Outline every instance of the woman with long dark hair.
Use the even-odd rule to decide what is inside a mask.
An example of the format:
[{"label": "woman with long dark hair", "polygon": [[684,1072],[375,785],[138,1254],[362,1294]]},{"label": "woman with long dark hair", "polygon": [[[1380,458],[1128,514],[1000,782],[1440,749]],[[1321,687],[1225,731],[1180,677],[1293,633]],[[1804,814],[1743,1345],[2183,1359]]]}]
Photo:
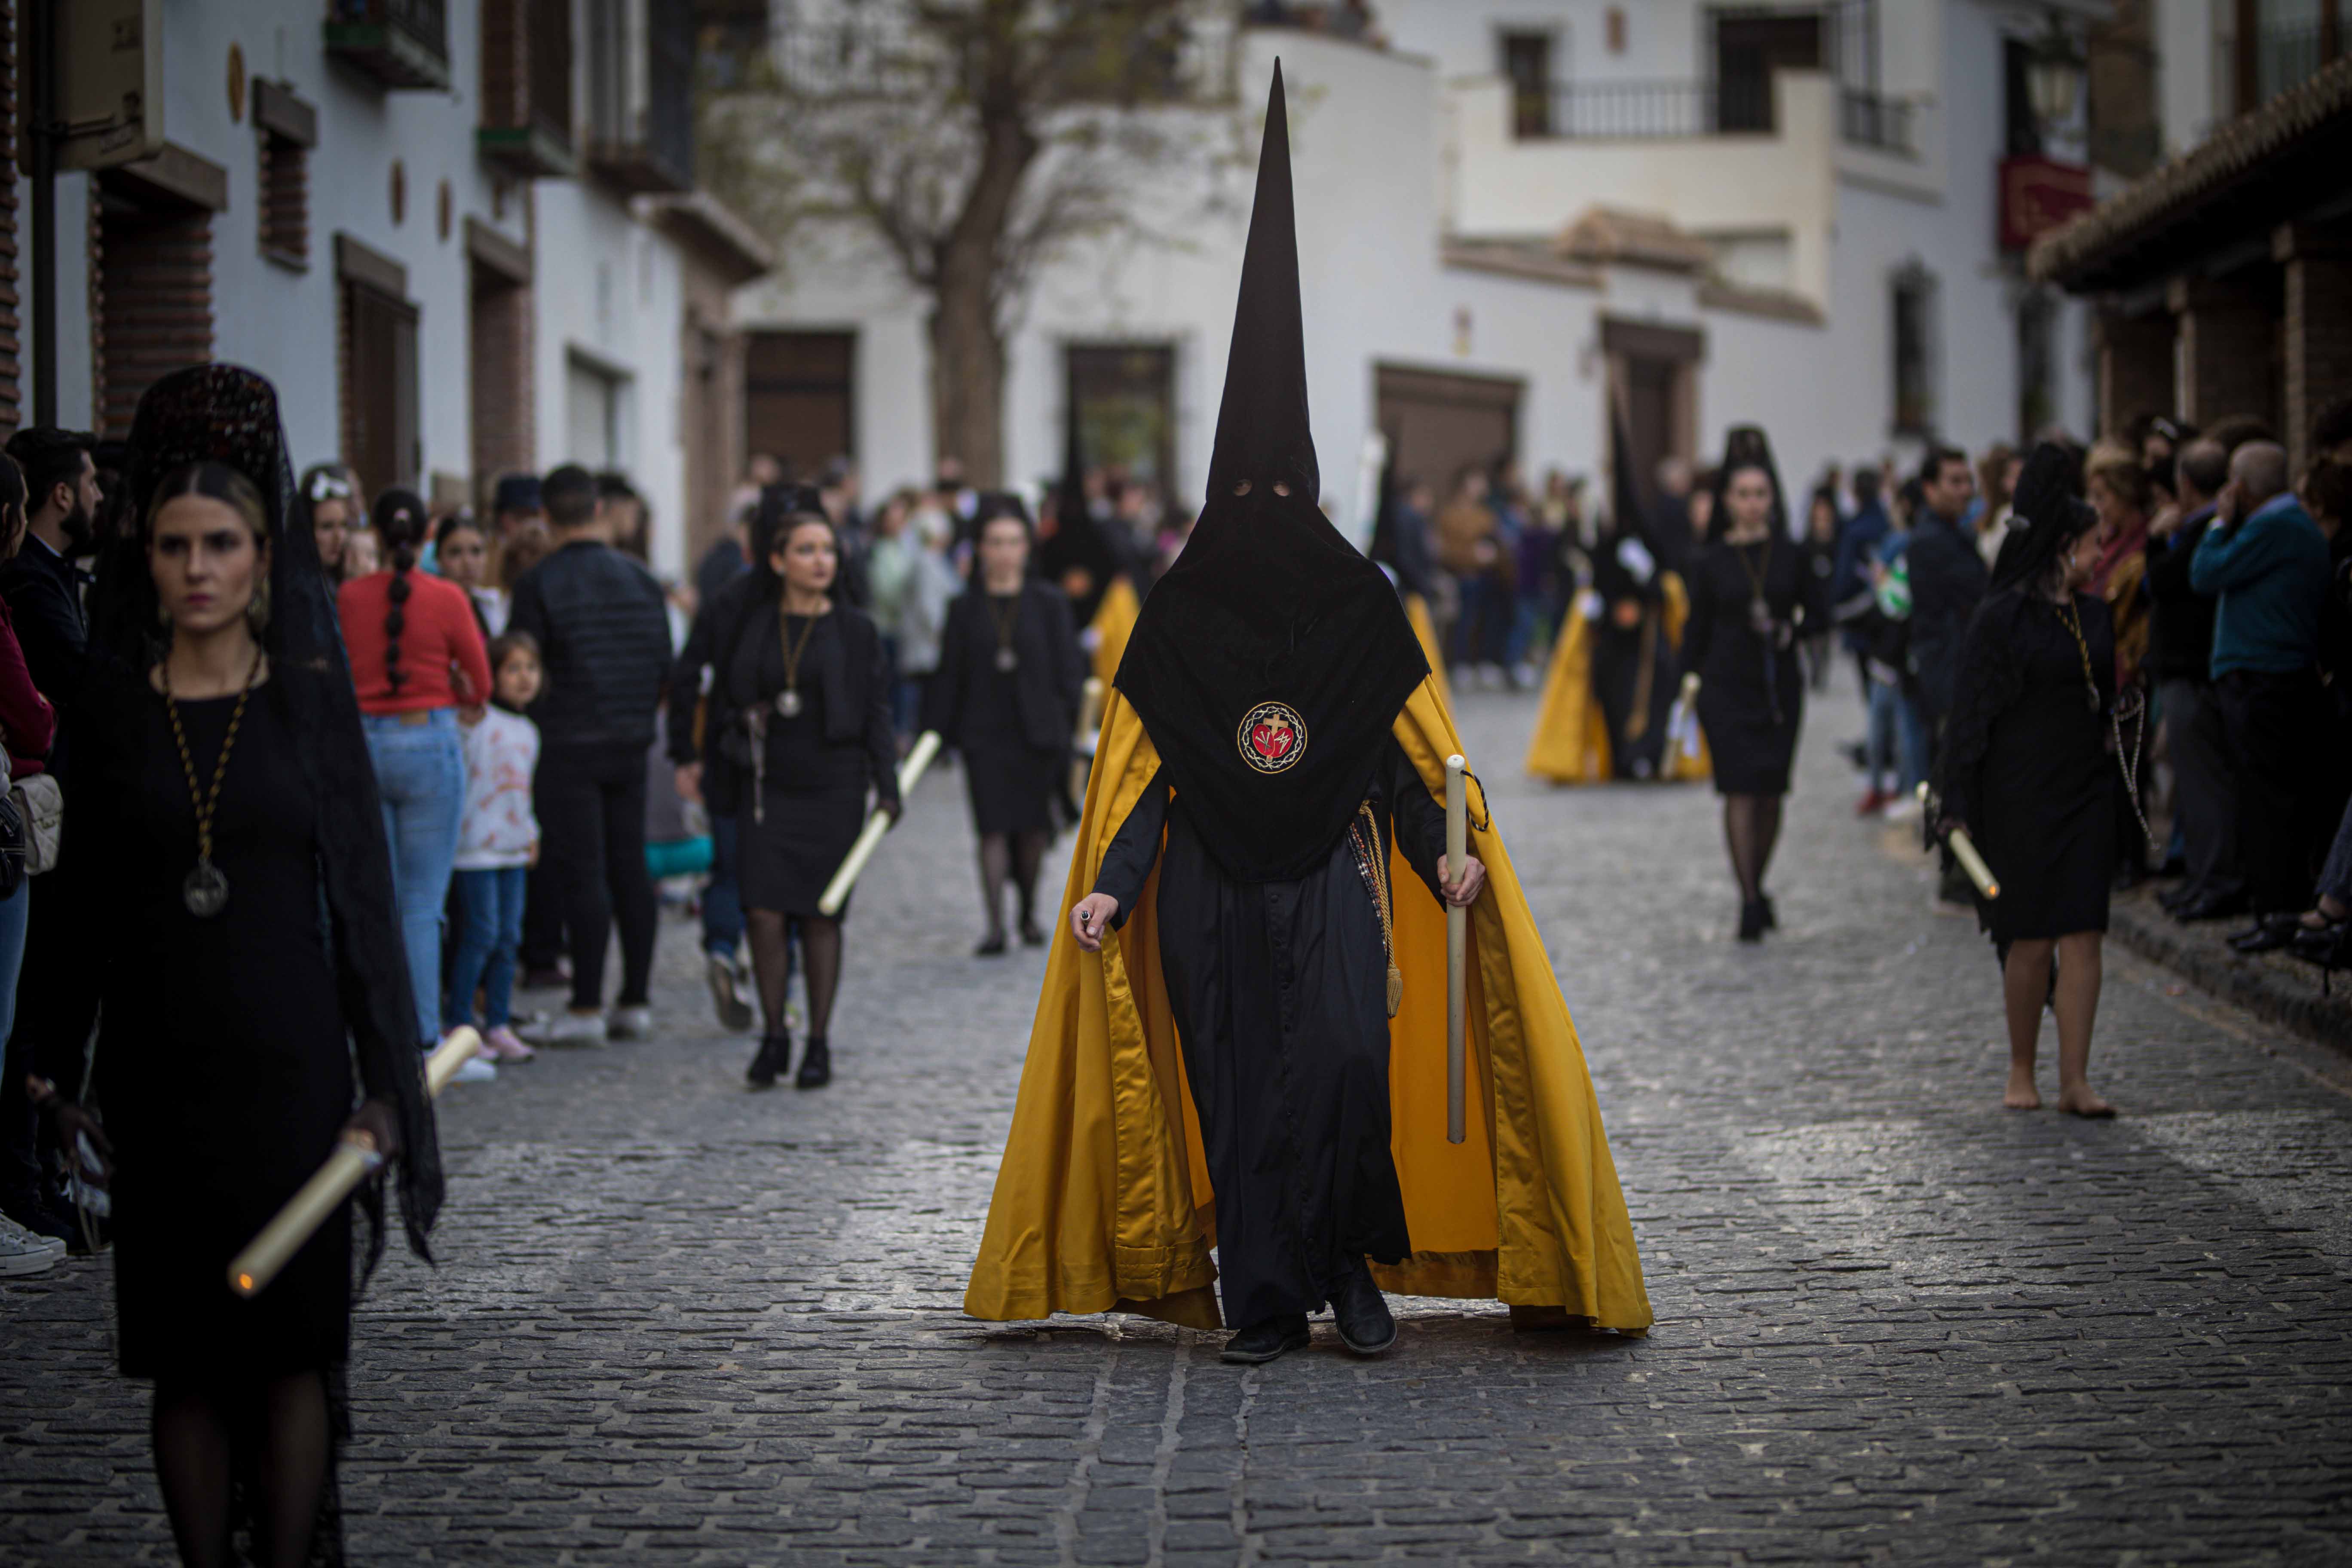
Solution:
[{"label": "woman with long dark hair", "polygon": [[1709,536],[1692,570],[1690,616],[1681,651],[1685,684],[1696,680],[1696,710],[1712,755],[1716,788],[1724,798],[1725,837],[1741,897],[1738,939],[1754,942],[1779,922],[1763,882],[1776,845],[1802,715],[1805,684],[1798,644],[1812,626],[1829,621],[1824,582],[1811,568],[1810,540],[1792,539],[1768,441],[1760,428],[1741,426],[1731,430],[1708,505]]},{"label": "woman with long dark hair", "polygon": [[821,913],[818,900],[864,825],[870,790],[894,819],[899,812],[890,701],[893,675],[875,622],[835,595],[841,561],[836,534],[814,490],[802,489],[775,499],[778,518],[768,553],[753,562],[754,585],[712,649],[713,679],[706,715],[703,788],[712,810],[736,816],[740,851],[739,881],[764,1027],[762,1042],[746,1074],[753,1088],[768,1088],[790,1064],[792,1044],[785,1023],[791,933],[797,929],[805,972],[809,1039],[794,1082],[811,1089],[830,1082],[829,1023],[841,973],[843,911]]},{"label": "woman with long dark hair", "polygon": [[1020,938],[1025,946],[1042,946],[1048,938],[1035,918],[1035,885],[1053,831],[1053,802],[1065,787],[1064,772],[1087,671],[1066,595],[1029,574],[1033,536],[1029,517],[1016,496],[984,496],[974,522],[977,552],[971,585],[950,606],[939,670],[926,691],[925,724],[960,750],[979,849],[986,925],[978,956],[1001,956],[1007,949],[1003,900],[1008,876],[1018,889]]},{"label": "woman with long dark hair", "polygon": [[1965,826],[2000,886],[1999,896],[1978,904],[2001,964],[2011,1064],[2004,1103],[2016,1110],[2041,1106],[2034,1070],[2041,1016],[2046,1005],[2056,1013],[2060,1047],[2060,1110],[2082,1117],[2111,1116],[2115,1110],[2088,1086],[2087,1064],[2100,990],[2116,823],[2112,806],[2116,693],[2115,643],[2108,605],[2087,587],[2098,548],[2096,511],[2073,495],[2074,457],[2049,442],[2032,453],[2018,483],[2011,521],[1989,593],[1969,624],[1937,768],[1937,838]]},{"label": "woman with long dark hair", "polygon": [[[0,744],[5,744],[6,769],[0,788],[44,772],[56,732],[56,715],[50,703],[37,689],[15,632],[12,613],[0,599]],[[26,951],[32,891],[31,879],[19,868],[14,887],[0,894],[0,1041],[10,1041],[5,1069],[18,1086],[23,1083],[31,1047],[29,1038],[17,1043],[14,1032],[17,984]],[[0,1276],[46,1271],[66,1250],[63,1240],[34,1233],[0,1215]],[[27,487],[24,471],[14,459],[0,454],[0,563],[12,559],[22,546],[28,530]],[[5,1097],[13,1110],[16,1097]]]},{"label": "woman with long dark hair", "polygon": [[[428,1044],[437,1038],[440,1020],[441,929],[462,824],[466,774],[457,710],[486,704],[492,689],[485,646],[470,597],[454,583],[414,569],[428,520],[425,502],[412,491],[387,489],[376,501],[373,524],[391,558],[388,567],[343,584],[338,600],[368,745],[375,763],[386,837],[391,847],[404,943],[415,994],[418,1041]],[[488,1064],[467,1064],[475,1077]]]},{"label": "woman with long dark hair", "polygon": [[[252,372],[213,364],[167,375],[142,397],[131,434],[138,531],[106,557],[90,599],[89,670],[75,712],[73,814],[85,875],[106,889],[65,952],[103,1004],[94,1070],[104,1121],[54,1091],[81,1082],[83,1038],[40,1040],[45,1106],[67,1148],[86,1136],[109,1168],[121,1370],[155,1384],[152,1434],[158,1479],[182,1561],[205,1568],[232,1561],[232,1534],[249,1531],[252,1559],[270,1566],[341,1557],[331,1505],[352,1292],[350,1210],[340,1210],[269,1286],[248,1300],[230,1291],[226,1266],[349,1132],[365,1132],[397,1165],[409,1245],[421,1256],[442,1194],[435,1125],[424,1086],[375,787],[328,587],[309,530],[292,526],[293,489],[272,389]],[[364,1188],[371,1268],[382,1250],[381,1188]]]}]

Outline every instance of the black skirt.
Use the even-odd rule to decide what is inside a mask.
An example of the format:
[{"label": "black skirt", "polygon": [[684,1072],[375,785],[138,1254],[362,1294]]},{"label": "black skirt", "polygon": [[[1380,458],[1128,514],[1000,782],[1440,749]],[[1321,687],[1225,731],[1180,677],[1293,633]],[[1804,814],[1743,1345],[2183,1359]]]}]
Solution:
[{"label": "black skirt", "polygon": [[[2105,748],[2111,723],[2090,704],[2084,654],[2054,612],[2036,604],[2018,622],[2011,653],[2022,668],[2022,689],[1992,722],[1980,772],[1979,848],[2001,889],[1999,899],[1979,901],[1983,927],[1999,942],[2053,939],[2073,933],[2106,931],[2117,832],[2112,784],[2118,764]],[[2086,615],[2083,625],[2092,660],[2112,663],[2112,642],[2104,637],[2104,618]]]},{"label": "black skirt", "polygon": [[866,790],[861,778],[853,787],[819,792],[789,792],[771,783],[763,792],[759,821],[747,811],[740,819],[741,865],[739,872],[741,901],[746,908],[804,917],[819,915],[818,900],[856,840],[866,816]]},{"label": "black skirt", "polygon": [[1051,802],[1060,781],[1063,753],[1034,750],[1017,742],[991,742],[968,745],[964,753],[967,790],[976,832],[983,835],[1053,832]]}]

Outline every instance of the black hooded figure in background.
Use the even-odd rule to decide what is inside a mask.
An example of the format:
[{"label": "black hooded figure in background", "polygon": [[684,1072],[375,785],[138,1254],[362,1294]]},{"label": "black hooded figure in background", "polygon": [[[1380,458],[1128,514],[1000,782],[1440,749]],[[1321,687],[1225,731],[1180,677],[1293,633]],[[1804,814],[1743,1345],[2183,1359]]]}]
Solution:
[{"label": "black hooded figure in background", "polygon": [[1990,591],[1969,623],[1959,651],[1951,712],[1937,761],[1937,837],[1964,826],[1988,863],[2001,891],[1978,907],[2002,966],[2011,1057],[2006,1105],[2021,1110],[2041,1105],[2034,1066],[2044,1005],[2055,1010],[2060,1043],[2060,1110],[2075,1115],[2105,1117],[2114,1111],[2087,1084],[2087,1061],[2101,985],[2103,936],[2108,925],[2115,837],[2113,738],[2116,735],[2114,640],[2108,605],[2085,590],[2097,514],[2072,492],[2078,460],[2063,447],[2043,442],[2024,465]]},{"label": "black hooded figure in background", "polygon": [[1231,1362],[1265,1362],[1308,1342],[1307,1315],[1332,1302],[1343,1342],[1360,1354],[1386,1350],[1396,1329],[1365,1259],[1399,1260],[1412,1251],[1390,1143],[1387,875],[1391,837],[1433,896],[1468,905],[1486,876],[1475,858],[1441,883],[1444,816],[1391,733],[1401,710],[1429,671],[1388,578],[1324,520],[1308,419],[1286,107],[1276,68],[1207,497],[1191,542],[1146,602],[1117,677],[1163,764],[1113,839],[1093,892],[1071,912],[1073,933],[1088,952],[1129,914],[1157,860],[1160,952],[1216,1199],[1219,1289]]},{"label": "black hooded figure in background", "polygon": [[[154,1381],[152,1435],[159,1485],[184,1562],[226,1562],[234,1532],[261,1563],[341,1559],[332,1481],[352,1299],[350,1211],[340,1208],[265,1289],[244,1300],[226,1284],[227,1264],[354,1129],[395,1160],[409,1243],[422,1256],[443,1185],[380,805],[332,598],[308,527],[288,525],[294,494],[273,390],[255,373],[215,363],[166,375],[142,396],[131,437],[135,526],[108,552],[90,599],[89,668],[79,704],[72,817],[94,884],[108,889],[64,950],[75,957],[63,981],[101,998],[93,1109],[49,1100],[61,1135],[89,1135],[110,1163],[119,1353],[124,1375]],[[40,1071],[69,1096],[79,1089],[83,1038],[40,1039]],[[381,1186],[364,1188],[372,1266],[382,1247]]]}]

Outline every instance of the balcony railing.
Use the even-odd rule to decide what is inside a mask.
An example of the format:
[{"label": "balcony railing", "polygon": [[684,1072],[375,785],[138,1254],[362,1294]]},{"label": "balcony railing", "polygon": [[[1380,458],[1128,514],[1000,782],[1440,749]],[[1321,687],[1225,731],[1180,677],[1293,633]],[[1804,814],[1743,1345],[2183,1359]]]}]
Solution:
[{"label": "balcony railing", "polygon": [[572,30],[570,0],[487,0],[483,65],[482,122],[477,133],[478,149],[484,158],[523,178],[568,177],[577,170],[572,141]]},{"label": "balcony railing", "polygon": [[390,88],[442,90],[449,86],[446,0],[331,0],[323,33],[326,51]]},{"label": "balcony railing", "polygon": [[1515,123],[1518,136],[1591,140],[1668,139],[1744,133],[1769,133],[1775,127],[1770,84],[1738,80],[1717,83],[1696,81],[1633,81],[1555,84],[1544,103],[1549,116],[1534,113],[1537,105],[1524,97],[1515,106]]},{"label": "balcony railing", "polygon": [[1916,150],[1914,133],[1914,105],[1906,101],[1886,98],[1867,91],[1847,89],[1842,92],[1841,128],[1843,139],[1849,143],[1906,156],[1914,155]]},{"label": "balcony railing", "polygon": [[647,7],[642,77],[630,58],[631,40],[618,28],[624,9],[615,4],[610,10],[616,25],[592,33],[592,121],[589,158],[601,176],[625,189],[644,194],[684,192],[692,188],[695,164],[694,79],[697,27],[693,13],[680,5]]}]

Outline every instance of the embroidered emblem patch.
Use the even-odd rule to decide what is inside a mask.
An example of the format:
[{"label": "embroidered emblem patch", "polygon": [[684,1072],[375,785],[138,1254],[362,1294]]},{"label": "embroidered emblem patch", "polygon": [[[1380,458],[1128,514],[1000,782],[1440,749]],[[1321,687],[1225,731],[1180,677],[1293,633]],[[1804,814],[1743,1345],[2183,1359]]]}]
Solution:
[{"label": "embroidered emblem patch", "polygon": [[1307,745],[1307,728],[1296,710],[1282,702],[1265,702],[1255,707],[1244,717],[1237,732],[1237,747],[1244,761],[1255,771],[1271,774],[1286,771],[1299,760]]}]

